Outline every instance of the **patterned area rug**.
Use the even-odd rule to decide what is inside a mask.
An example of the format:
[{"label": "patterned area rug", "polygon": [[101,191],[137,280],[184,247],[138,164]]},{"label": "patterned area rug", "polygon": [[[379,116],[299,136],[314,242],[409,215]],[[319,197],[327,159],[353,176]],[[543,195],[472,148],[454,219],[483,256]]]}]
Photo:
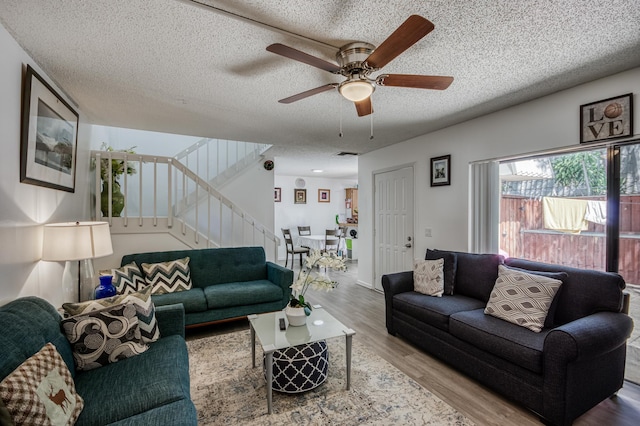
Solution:
[{"label": "patterned area rug", "polygon": [[289,425],[293,424],[314,425],[354,425],[361,424],[384,425],[398,424],[407,425],[473,425],[471,421],[390,364],[367,349],[365,345],[359,342],[357,334],[353,339],[351,389],[346,391],[345,340],[338,338],[328,340],[329,354],[329,372],[327,380],[317,388],[300,394],[285,394],[273,391],[273,414],[267,415],[266,387],[262,369],[262,351],[258,344],[256,350],[257,368],[251,368],[250,334],[248,330],[239,332],[202,338],[188,342],[190,360],[191,394],[198,412],[198,425],[234,424],[251,425]]}]

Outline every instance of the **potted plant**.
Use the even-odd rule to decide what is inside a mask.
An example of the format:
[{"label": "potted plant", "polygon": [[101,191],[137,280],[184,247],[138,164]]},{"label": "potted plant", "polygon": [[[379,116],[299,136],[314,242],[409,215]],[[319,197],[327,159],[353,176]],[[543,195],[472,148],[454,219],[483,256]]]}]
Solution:
[{"label": "potted plant", "polygon": [[345,262],[343,258],[334,254],[322,253],[318,250],[312,250],[305,260],[305,269],[301,270],[295,282],[291,285],[292,293],[290,300],[285,310],[289,324],[293,326],[303,326],[306,322],[306,316],[310,315],[312,310],[312,306],[309,302],[305,300],[305,295],[308,289],[332,291],[339,283],[330,279],[325,274],[313,271],[317,266],[318,270],[329,268],[342,271],[346,270]]},{"label": "potted plant", "polygon": [[[111,178],[111,201],[112,217],[119,217],[124,207],[125,202],[118,178],[125,173],[132,175],[137,172],[133,164],[130,162],[118,159],[111,159],[111,176],[109,176],[109,158],[102,158],[100,166],[100,174],[102,182],[101,203],[101,209],[103,216],[107,217],[109,212],[109,178]],[[116,152],[113,148],[102,142],[101,149],[104,151]],[[135,154],[134,147],[116,151],[130,154]]]}]

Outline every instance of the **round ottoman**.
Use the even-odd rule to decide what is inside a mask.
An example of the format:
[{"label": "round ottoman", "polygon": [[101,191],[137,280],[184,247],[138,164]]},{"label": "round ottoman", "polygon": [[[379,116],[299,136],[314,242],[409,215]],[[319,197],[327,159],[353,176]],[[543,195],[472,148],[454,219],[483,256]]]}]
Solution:
[{"label": "round ottoman", "polygon": [[[307,391],[312,389],[323,383],[327,379],[328,365],[328,350],[326,341],[322,340],[317,342],[292,347],[282,350],[278,350],[273,353],[273,372],[272,389],[280,392],[291,393],[297,393]],[[265,362],[263,356],[263,368]],[[263,370],[266,378],[266,370]]]}]

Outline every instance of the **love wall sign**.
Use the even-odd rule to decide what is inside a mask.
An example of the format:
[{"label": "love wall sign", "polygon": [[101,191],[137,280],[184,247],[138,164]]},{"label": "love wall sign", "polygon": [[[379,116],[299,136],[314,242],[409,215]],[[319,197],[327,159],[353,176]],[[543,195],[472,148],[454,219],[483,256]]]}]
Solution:
[{"label": "love wall sign", "polygon": [[595,102],[589,104],[581,105],[580,110],[580,143],[586,143],[619,138],[628,137],[633,135],[633,94],[628,94]]}]

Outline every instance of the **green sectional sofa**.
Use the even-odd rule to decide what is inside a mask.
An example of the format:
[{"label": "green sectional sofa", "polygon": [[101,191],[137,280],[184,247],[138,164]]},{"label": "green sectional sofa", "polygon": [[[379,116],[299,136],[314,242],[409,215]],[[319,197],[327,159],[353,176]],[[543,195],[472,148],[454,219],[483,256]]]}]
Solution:
[{"label": "green sectional sofa", "polygon": [[235,248],[214,248],[142,253],[125,255],[120,262],[122,266],[135,262],[142,271],[142,263],[146,264],[165,262],[190,257],[189,266],[192,289],[164,294],[154,294],[152,298],[156,306],[179,303],[183,304],[186,315],[186,326],[200,325],[213,322],[284,309],[290,298],[293,279],[293,271],[266,260],[264,249],[260,247],[239,247]]},{"label": "green sectional sofa", "polygon": [[[0,308],[0,380],[4,380],[20,365],[39,351],[49,342],[53,344],[70,372],[77,394],[85,401],[76,423],[77,426],[92,425],[144,426],[151,425],[197,425],[196,410],[190,397],[189,360],[184,334],[184,311],[181,305],[158,307],[155,312],[161,336],[159,340],[149,344],[149,349],[138,355],[86,371],[76,371],[71,345],[61,330],[62,317],[50,303],[38,297],[25,297],[13,301]],[[0,423],[5,425],[3,418],[3,405],[0,400]],[[70,397],[60,401],[64,409],[68,408]]]}]

